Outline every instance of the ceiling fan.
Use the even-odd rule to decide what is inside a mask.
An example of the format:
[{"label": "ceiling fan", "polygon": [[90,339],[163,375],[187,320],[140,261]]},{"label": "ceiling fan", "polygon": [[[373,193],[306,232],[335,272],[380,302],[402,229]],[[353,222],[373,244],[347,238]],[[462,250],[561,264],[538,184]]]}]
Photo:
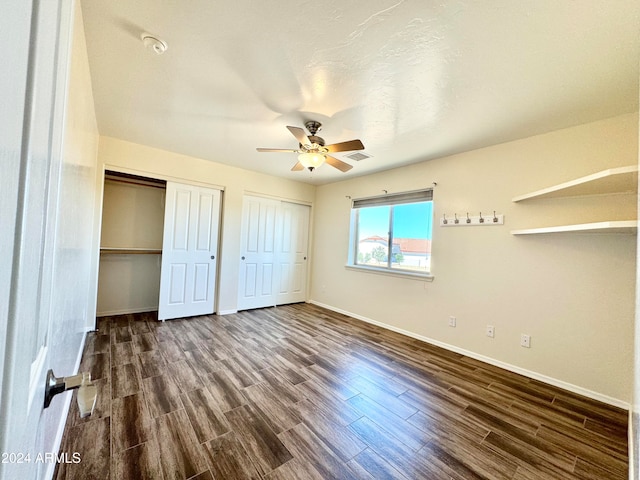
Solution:
[{"label": "ceiling fan", "polygon": [[287,152],[298,153],[298,162],[293,166],[292,171],[299,171],[306,168],[311,172],[325,162],[343,172],[350,170],[352,166],[327,154],[329,153],[359,150],[363,150],[364,146],[360,140],[354,140],[326,145],[324,139],[315,135],[321,129],[321,123],[314,121],[306,121],[305,126],[310,133],[308,137],[302,128],[289,126],[287,128],[299,142],[299,149],[285,149],[257,148],[257,152]]}]

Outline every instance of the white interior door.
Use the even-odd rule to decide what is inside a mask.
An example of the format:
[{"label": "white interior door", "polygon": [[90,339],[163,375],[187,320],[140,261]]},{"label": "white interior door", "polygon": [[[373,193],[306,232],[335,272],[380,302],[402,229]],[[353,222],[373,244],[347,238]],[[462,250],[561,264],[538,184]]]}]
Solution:
[{"label": "white interior door", "polygon": [[277,254],[277,275],[279,279],[276,305],[301,302],[306,300],[308,241],[310,207],[305,205],[282,202],[280,210],[281,221],[279,223],[280,228]]},{"label": "white interior door", "polygon": [[280,205],[279,201],[257,197],[245,196],[243,203],[241,234],[241,253],[239,277],[238,310],[249,309],[276,305],[276,245],[278,213]]},{"label": "white interior door", "polygon": [[308,229],[310,208],[306,206],[259,197],[244,196],[241,231],[241,254],[239,274],[238,309],[243,310],[304,301],[306,297]]},{"label": "white interior door", "polygon": [[[10,0],[3,5],[0,20],[0,36],[5,74],[0,76],[0,90],[4,93],[0,114],[0,226],[0,372],[0,451],[3,455],[0,467],[0,479],[37,479],[46,477],[49,466],[44,462],[37,463],[38,455],[55,447],[45,424],[50,420],[43,412],[45,378],[52,357],[51,302],[56,286],[52,280],[57,253],[55,247],[61,165],[61,149],[64,126],[64,94],[67,79],[68,43],[71,30],[72,3],[63,1],[37,2]],[[56,420],[62,420],[58,411]]]},{"label": "white interior door", "polygon": [[160,320],[200,315],[211,314],[215,309],[215,286],[219,229],[221,191],[218,190],[171,182],[167,183],[160,285],[159,308],[158,316]]}]

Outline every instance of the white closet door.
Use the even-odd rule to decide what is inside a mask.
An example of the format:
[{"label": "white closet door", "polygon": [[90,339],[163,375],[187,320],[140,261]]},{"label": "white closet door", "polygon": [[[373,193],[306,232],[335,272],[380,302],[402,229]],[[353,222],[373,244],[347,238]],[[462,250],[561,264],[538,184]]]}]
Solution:
[{"label": "white closet door", "polygon": [[[38,456],[59,448],[54,439],[58,426],[64,426],[64,399],[55,398],[48,412],[44,412],[44,393],[48,368],[54,368],[57,375],[73,375],[73,371],[61,369],[72,364],[77,351],[64,351],[68,347],[76,348],[79,328],[88,316],[81,312],[86,308],[88,290],[75,291],[70,288],[87,270],[91,252],[85,236],[74,237],[84,229],[71,224],[64,214],[71,213],[70,218],[83,218],[88,211],[80,206],[73,212],[63,209],[70,206],[68,193],[63,192],[64,187],[84,187],[84,181],[77,179],[94,170],[76,171],[72,162],[62,156],[65,139],[65,93],[70,83],[67,76],[74,15],[73,3],[63,1],[28,2],[14,0],[1,3],[0,36],[3,40],[3,69],[7,74],[0,75],[0,86],[3,96],[0,112],[0,163],[2,167],[0,178],[0,346],[0,389],[2,396],[0,411],[0,479],[52,479],[55,464],[38,460]],[[70,285],[60,285],[60,278]],[[76,272],[71,268],[78,261]]]},{"label": "white closet door", "polygon": [[196,186],[167,182],[159,304],[158,316],[160,320],[214,313],[217,244],[218,240],[220,209],[220,191]]},{"label": "white closet door", "polygon": [[282,202],[280,210],[280,226],[277,256],[277,273],[279,278],[276,304],[280,305],[290,303],[302,302],[306,300],[307,263],[308,251],[308,239],[310,207],[294,203]]},{"label": "white closet door", "polygon": [[241,234],[241,256],[239,274],[238,310],[272,306],[276,304],[276,248],[278,212],[280,207],[279,201],[256,197],[245,196],[243,203]]},{"label": "white closet door", "polygon": [[258,197],[245,196],[243,206],[242,222],[241,253],[239,276],[238,309],[243,310],[304,301],[306,297],[308,231],[310,207],[306,206]]}]

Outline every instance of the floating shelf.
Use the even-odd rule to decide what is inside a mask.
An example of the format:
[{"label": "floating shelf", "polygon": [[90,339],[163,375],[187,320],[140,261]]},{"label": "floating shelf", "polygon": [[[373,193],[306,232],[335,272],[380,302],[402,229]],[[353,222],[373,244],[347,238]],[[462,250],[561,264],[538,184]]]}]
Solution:
[{"label": "floating shelf", "polygon": [[512,202],[519,202],[524,200],[542,198],[550,198],[591,195],[622,193],[632,193],[637,192],[638,182],[638,165],[622,167],[609,169],[543,189],[513,198]]},{"label": "floating shelf", "polygon": [[131,248],[113,247],[115,248],[107,247],[101,247],[100,250],[100,255],[105,254],[109,255],[114,254],[122,255],[139,254],[162,254],[162,249],[136,248]]},{"label": "floating shelf", "polygon": [[541,234],[564,233],[601,233],[624,234],[636,234],[638,222],[634,219],[629,221],[610,221],[582,224],[568,225],[564,225],[549,227],[526,229],[512,230],[510,234],[517,235],[530,235]]}]

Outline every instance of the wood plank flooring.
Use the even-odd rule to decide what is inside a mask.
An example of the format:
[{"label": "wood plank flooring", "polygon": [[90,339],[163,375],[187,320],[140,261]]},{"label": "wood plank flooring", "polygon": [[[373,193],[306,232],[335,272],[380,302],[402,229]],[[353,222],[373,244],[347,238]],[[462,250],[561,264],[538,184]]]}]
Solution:
[{"label": "wood plank flooring", "polygon": [[81,454],[81,464],[59,464],[55,479],[156,480],[263,479],[267,480],[348,479],[627,479],[627,412],[312,305],[297,304],[224,316],[206,316],[158,323],[153,313],[100,318],[98,331],[88,335],[81,370],[89,370],[98,387],[99,400],[93,416],[80,420],[74,398],[66,426],[61,452]]}]

